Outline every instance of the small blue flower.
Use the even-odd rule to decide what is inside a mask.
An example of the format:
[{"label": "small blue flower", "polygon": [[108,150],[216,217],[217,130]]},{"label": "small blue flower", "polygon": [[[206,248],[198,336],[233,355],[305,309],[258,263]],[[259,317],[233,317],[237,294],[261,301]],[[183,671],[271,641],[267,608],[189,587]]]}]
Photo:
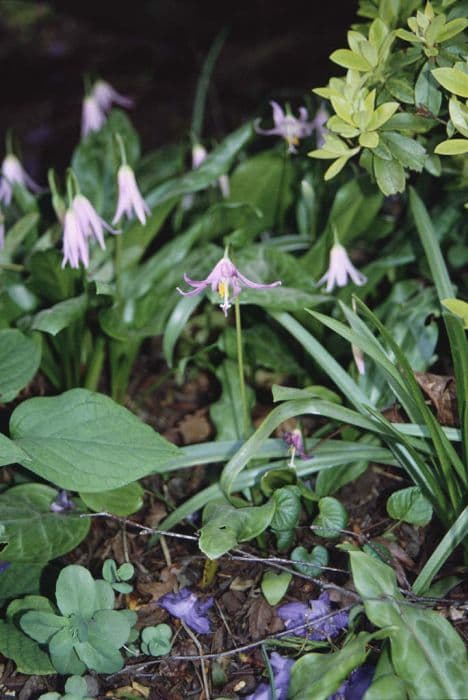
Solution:
[{"label": "small blue flower", "polygon": [[158,600],[158,604],[170,613],[171,615],[180,619],[189,627],[196,632],[201,634],[205,634],[211,632],[210,622],[206,614],[208,610],[213,604],[213,598],[209,598],[204,601],[200,601],[195,593],[192,593],[188,588],[184,588],[178,593],[169,593],[163,596]]},{"label": "small blue flower", "polygon": [[57,513],[72,510],[76,507],[73,501],[70,497],[69,492],[65,490],[59,490],[56,497],[49,507],[50,511]]},{"label": "small blue flower", "polygon": [[355,669],[341,686],[338,691],[328,698],[328,700],[362,700],[367,690],[371,685],[375,671],[375,667],[368,665],[364,665]]},{"label": "small blue flower", "polygon": [[331,638],[338,635],[340,631],[346,627],[348,623],[348,612],[338,611],[326,619],[319,622],[315,625],[310,623],[332,613],[332,609],[330,603],[328,593],[325,592],[320,595],[318,599],[309,601],[308,605],[304,603],[289,603],[278,608],[277,613],[284,624],[286,629],[293,629],[305,623],[308,623],[307,627],[294,630],[294,635],[299,636],[306,636],[310,639],[316,641]]},{"label": "small blue flower", "polygon": [[[276,696],[277,700],[286,700],[289,688],[291,669],[294,663],[292,659],[283,658],[280,654],[273,652],[270,658],[270,663],[273,671]],[[265,683],[261,683],[254,692],[245,698],[245,700],[271,700],[271,689],[269,684]]]}]

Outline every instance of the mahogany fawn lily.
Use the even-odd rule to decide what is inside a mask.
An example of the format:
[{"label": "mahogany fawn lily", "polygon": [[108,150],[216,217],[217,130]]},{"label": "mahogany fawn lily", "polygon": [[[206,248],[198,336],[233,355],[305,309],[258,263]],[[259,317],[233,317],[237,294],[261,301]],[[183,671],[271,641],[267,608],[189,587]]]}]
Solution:
[{"label": "mahogany fawn lily", "polygon": [[215,266],[208,276],[203,280],[199,281],[193,280],[184,273],[184,278],[185,282],[194,288],[186,292],[177,287],[177,291],[184,296],[194,296],[200,294],[210,285],[213,292],[217,292],[222,300],[220,306],[226,317],[229,308],[231,308],[231,303],[239,294],[244,287],[263,290],[272,288],[281,285],[281,281],[276,281],[269,284],[262,284],[251,281],[239,272],[226,253],[223,257]]},{"label": "mahogany fawn lily", "polygon": [[0,201],[7,206],[11,203],[14,187],[16,184],[24,187],[35,193],[41,192],[42,188],[27,174],[18,158],[13,154],[9,153],[3,160],[1,168],[0,195]]},{"label": "mahogany fawn lily", "polygon": [[339,242],[335,242],[330,252],[329,266],[325,275],[319,280],[318,285],[323,285],[326,281],[326,292],[331,292],[336,286],[343,287],[348,283],[348,277],[357,285],[361,286],[367,282],[367,278],[354,267],[349,258],[346,250]]},{"label": "mahogany fawn lily", "polygon": [[299,118],[294,117],[289,111],[285,113],[281,106],[275,101],[270,101],[273,111],[274,128],[265,130],[258,126],[259,120],[256,121],[255,126],[257,133],[265,135],[277,135],[282,137],[288,145],[288,153],[297,153],[296,145],[298,147],[300,139],[310,136],[315,126],[314,122],[308,121],[308,113],[305,107],[299,107]]}]

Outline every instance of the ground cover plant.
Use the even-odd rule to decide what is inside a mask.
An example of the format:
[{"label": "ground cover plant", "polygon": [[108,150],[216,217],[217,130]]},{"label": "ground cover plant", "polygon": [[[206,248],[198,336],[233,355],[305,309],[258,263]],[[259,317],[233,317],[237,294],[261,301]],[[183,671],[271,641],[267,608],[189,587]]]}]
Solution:
[{"label": "ground cover plant", "polygon": [[23,167],[13,132],[7,135],[0,182],[0,397],[2,404],[0,519],[0,653],[4,659],[2,687],[28,698],[230,698],[315,700],[462,699],[467,690],[466,605],[468,442],[468,305],[466,301],[466,200],[468,136],[467,1],[362,0],[346,43],[329,57],[339,72],[293,107],[275,100],[217,144],[203,143],[203,118],[209,79],[226,37],[220,33],[205,61],[196,95],[191,140],[143,154],[129,115],[133,102],[100,77],[86,83],[81,137],[66,172],[49,171],[48,184],[33,182]]}]

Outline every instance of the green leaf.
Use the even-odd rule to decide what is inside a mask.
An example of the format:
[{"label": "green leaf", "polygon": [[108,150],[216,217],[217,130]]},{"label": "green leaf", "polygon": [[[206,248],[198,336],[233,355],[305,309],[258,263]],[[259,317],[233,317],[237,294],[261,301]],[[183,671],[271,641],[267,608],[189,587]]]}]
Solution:
[{"label": "green leaf", "polygon": [[81,677],[77,676],[72,676],[68,678],[65,684],[65,691],[67,694],[76,696],[78,698],[82,698],[86,700],[85,696],[89,695],[88,691],[88,687],[85,679]]},{"label": "green leaf", "polygon": [[6,329],[0,331],[0,403],[7,403],[15,398],[22,389],[28,385],[33,378],[39,367],[41,356],[41,346],[38,337],[28,337],[16,329]]},{"label": "green leaf", "polygon": [[9,263],[13,261],[14,254],[27,237],[35,228],[39,220],[39,215],[35,212],[26,215],[17,221],[8,231],[3,247],[0,251],[0,263]]},{"label": "green leaf", "polygon": [[10,422],[11,435],[17,445],[26,452],[31,461],[23,464],[31,471],[65,489],[92,492],[115,489],[153,472],[163,472],[166,462],[177,455],[178,449],[163,438],[124,408],[105,396],[82,389],[74,389],[56,397],[34,398],[24,402],[13,412]]},{"label": "green leaf", "polygon": [[364,57],[348,49],[340,49],[333,52],[330,56],[330,60],[345,68],[362,72],[367,72],[372,71],[372,66]]},{"label": "green leaf", "polygon": [[363,598],[366,614],[370,621],[378,627],[393,626],[390,637],[392,662],[396,673],[405,683],[411,700],[439,700],[443,698],[458,700],[464,695],[468,682],[468,666],[463,642],[448,621],[438,613],[415,605],[409,601],[405,601],[398,589],[394,572],[390,567],[362,552],[350,552],[351,565],[354,583],[357,591]]},{"label": "green leaf", "polygon": [[453,139],[446,140],[440,143],[435,147],[434,152],[439,155],[462,155],[468,152],[468,139],[453,138]]},{"label": "green leaf", "polygon": [[450,312],[454,314],[463,320],[464,326],[468,330],[468,303],[458,299],[448,299],[441,299],[442,305],[447,308]]},{"label": "green leaf", "polygon": [[176,344],[187,324],[188,320],[194,311],[204,298],[201,296],[183,297],[178,301],[165,325],[163,340],[163,354],[170,368],[173,366],[173,355]]},{"label": "green leaf", "polygon": [[291,553],[291,560],[296,563],[292,564],[296,570],[308,576],[313,577],[319,576],[322,573],[323,567],[327,565],[329,560],[328,550],[321,545],[315,545],[310,552],[302,546],[296,547]]},{"label": "green leaf", "polygon": [[107,491],[92,493],[80,492],[80,496],[86,505],[95,512],[99,512],[106,511],[121,516],[127,516],[137,512],[143,506],[143,489],[137,481],[118,488]]},{"label": "green leaf", "polygon": [[96,609],[96,596],[95,581],[90,573],[85,567],[78,565],[70,565],[62,569],[57,580],[56,589],[56,598],[58,607],[64,616],[78,615],[86,620],[91,618]]},{"label": "green leaf", "polygon": [[53,304],[75,296],[78,283],[82,277],[82,271],[67,267],[61,267],[62,256],[58,250],[54,249],[47,249],[49,250],[40,251],[32,255],[29,265],[30,274],[29,287],[41,298]]},{"label": "green leaf", "polygon": [[55,670],[51,663],[47,653],[42,650],[39,645],[16,628],[13,624],[0,620],[0,653],[7,658],[14,660],[18,672],[30,675],[46,675],[53,674]]},{"label": "green leaf", "polygon": [[444,67],[442,68],[437,68],[431,71],[436,80],[446,89],[450,92],[465,98],[468,98],[468,74],[457,68],[448,68]]},{"label": "green leaf", "polygon": [[383,126],[394,114],[400,106],[398,102],[387,102],[377,107],[372,116],[367,128],[370,131],[376,130]]},{"label": "green leaf", "polygon": [[429,501],[423,495],[418,487],[411,487],[394,492],[387,501],[387,512],[393,519],[403,521],[421,527],[427,525],[430,521],[432,517],[432,507]]},{"label": "green leaf", "polygon": [[13,562],[0,576],[0,603],[20,595],[38,593],[41,575],[44,568],[44,563],[35,564],[33,563],[22,564]]},{"label": "green leaf", "polygon": [[[237,363],[232,360],[227,359],[220,365],[216,371],[216,377],[220,381],[222,390],[220,399],[210,405],[210,416],[217,430],[217,440],[222,440],[239,439],[243,434],[243,423],[242,406],[239,382],[239,372]],[[246,397],[249,416],[255,402],[255,394],[252,388],[246,385]]]},{"label": "green leaf", "polygon": [[33,317],[31,329],[48,333],[55,336],[62,330],[81,318],[85,314],[88,304],[88,299],[86,293],[82,295],[60,302],[49,308],[39,312]]},{"label": "green leaf", "polygon": [[289,700],[325,700],[336,691],[351,672],[356,668],[364,663],[368,653],[368,645],[374,635],[361,632],[340,650],[329,654],[315,653],[304,654],[294,665],[291,671],[291,678],[288,696]]},{"label": "green leaf", "polygon": [[365,472],[368,467],[368,463],[364,461],[359,461],[352,464],[340,465],[319,472],[315,485],[315,490],[318,496],[320,497],[333,495],[335,493],[348,483],[355,480]]},{"label": "green leaf", "polygon": [[63,675],[75,674],[80,675],[86,670],[86,666],[78,657],[74,648],[75,641],[70,630],[65,628],[55,634],[50,641],[49,646],[49,652],[52,663],[57,672]]},{"label": "green leaf", "polygon": [[406,700],[407,696],[406,691],[406,686],[403,680],[394,674],[384,674],[374,681],[363,697],[366,700],[397,700]]},{"label": "green leaf", "polygon": [[425,107],[433,116],[437,116],[440,109],[442,98],[442,94],[435,81],[431,71],[431,66],[429,62],[426,62],[422,68],[415,83],[415,103],[416,107]]},{"label": "green leaf", "polygon": [[362,147],[366,147],[372,149],[377,147],[379,143],[379,134],[375,131],[371,131],[363,133],[359,136],[359,143]]},{"label": "green leaf", "polygon": [[347,523],[347,514],[345,509],[341,503],[336,499],[332,497],[325,497],[319,500],[319,513],[313,522],[314,526],[314,531],[317,536],[325,538],[335,538],[340,536],[342,528],[343,530]]},{"label": "green leaf", "polygon": [[43,644],[48,643],[52,636],[58,631],[67,626],[67,620],[63,617],[50,612],[38,610],[31,610],[22,615],[19,622],[22,629],[26,634],[36,641]]},{"label": "green leaf", "polygon": [[408,104],[414,104],[414,92],[413,87],[409,80],[403,77],[392,77],[386,81],[385,85],[390,94],[401,102]]},{"label": "green leaf", "polygon": [[156,657],[165,655],[170,652],[172,645],[172,631],[169,625],[163,623],[153,626],[145,627],[141,633],[141,638],[142,642],[141,646],[143,653]]},{"label": "green leaf", "polygon": [[32,483],[13,487],[0,494],[0,520],[5,526],[8,543],[2,551],[2,558],[12,562],[45,562],[64,554],[76,547],[87,535],[90,525],[89,521],[71,513],[64,514],[50,512],[50,506],[57,494],[55,490],[45,485]]},{"label": "green leaf", "polygon": [[395,160],[387,161],[375,155],[373,157],[374,173],[380,190],[387,196],[393,195],[404,191],[406,182],[404,169],[400,162]]},{"label": "green leaf", "polygon": [[383,139],[393,156],[397,160],[404,166],[412,169],[418,172],[422,171],[427,155],[426,151],[422,145],[415,140],[394,132],[385,132]]},{"label": "green leaf", "polygon": [[264,596],[269,605],[274,606],[279,603],[286,593],[293,575],[285,571],[278,572],[271,570],[267,570],[262,577],[261,585],[261,589]]}]

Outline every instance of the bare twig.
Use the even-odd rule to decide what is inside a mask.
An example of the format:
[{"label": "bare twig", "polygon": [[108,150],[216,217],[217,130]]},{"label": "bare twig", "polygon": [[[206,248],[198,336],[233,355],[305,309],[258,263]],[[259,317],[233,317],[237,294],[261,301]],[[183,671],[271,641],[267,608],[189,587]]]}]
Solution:
[{"label": "bare twig", "polygon": [[210,700],[210,693],[208,679],[206,671],[205,662],[205,658],[203,655],[203,650],[201,645],[198,639],[192,631],[186,624],[182,619],[181,624],[194,643],[197,648],[199,652],[199,657],[195,657],[194,660],[199,660],[201,668],[203,683],[205,694],[206,700]]}]

